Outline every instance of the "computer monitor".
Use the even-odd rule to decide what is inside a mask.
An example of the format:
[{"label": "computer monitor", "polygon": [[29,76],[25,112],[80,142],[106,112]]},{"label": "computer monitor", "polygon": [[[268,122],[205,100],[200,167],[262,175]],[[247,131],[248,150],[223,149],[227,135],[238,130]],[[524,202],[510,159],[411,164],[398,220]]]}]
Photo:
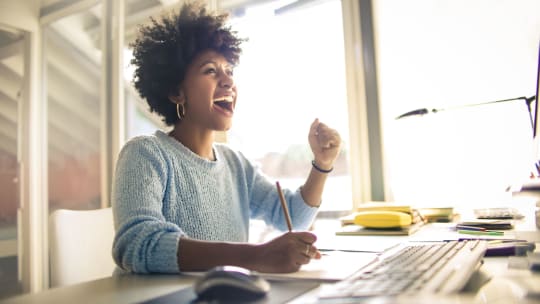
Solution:
[{"label": "computer monitor", "polygon": [[[539,97],[540,91],[540,40],[539,43],[538,52],[537,73],[536,86],[535,101],[536,99],[535,105],[534,126],[533,136],[537,143],[540,143],[540,142],[538,142],[538,138],[540,135],[540,126],[538,122],[540,115]],[[535,147],[538,148],[538,146]]]},{"label": "computer monitor", "polygon": [[538,49],[537,71],[536,80],[536,87],[534,107],[533,118],[533,148],[531,160],[533,163],[531,167],[531,178],[524,181],[518,189],[511,188],[513,192],[527,192],[532,191],[536,193],[540,192],[540,107],[539,103],[540,87],[540,42],[539,40]]},{"label": "computer monitor", "polygon": [[533,129],[533,145],[534,151],[533,157],[535,169],[534,173],[536,177],[540,177],[540,121],[539,123],[540,117],[540,107],[539,103],[540,87],[540,42],[539,40],[538,50],[537,73],[536,82],[535,105]]}]

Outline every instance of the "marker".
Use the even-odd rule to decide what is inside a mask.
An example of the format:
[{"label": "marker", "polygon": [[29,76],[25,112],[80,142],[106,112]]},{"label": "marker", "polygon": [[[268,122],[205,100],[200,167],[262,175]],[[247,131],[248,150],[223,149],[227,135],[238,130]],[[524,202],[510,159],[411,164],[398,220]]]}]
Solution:
[{"label": "marker", "polygon": [[497,236],[504,235],[504,232],[502,231],[489,230],[481,231],[463,230],[458,230],[458,233],[464,234],[477,235],[486,235]]}]

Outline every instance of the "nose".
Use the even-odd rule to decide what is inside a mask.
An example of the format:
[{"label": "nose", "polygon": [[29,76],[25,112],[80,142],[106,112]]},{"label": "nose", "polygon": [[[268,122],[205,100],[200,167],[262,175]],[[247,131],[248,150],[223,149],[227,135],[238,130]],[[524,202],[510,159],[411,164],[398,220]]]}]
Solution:
[{"label": "nose", "polygon": [[219,83],[221,87],[228,88],[228,89],[233,87],[235,85],[233,76],[228,74],[227,72],[223,72],[220,78],[220,79]]}]

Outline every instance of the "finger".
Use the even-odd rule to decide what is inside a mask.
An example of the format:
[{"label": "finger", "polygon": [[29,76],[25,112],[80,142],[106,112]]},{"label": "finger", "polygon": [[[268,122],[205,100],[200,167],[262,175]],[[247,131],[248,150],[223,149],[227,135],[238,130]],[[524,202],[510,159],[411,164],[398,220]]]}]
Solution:
[{"label": "finger", "polygon": [[319,124],[317,126],[317,131],[319,131],[319,133],[323,133],[329,130],[332,130],[324,123],[319,121]]},{"label": "finger", "polygon": [[310,232],[304,231],[302,232],[294,232],[297,239],[301,241],[304,244],[312,245],[317,239],[317,236]]},{"label": "finger", "polygon": [[296,272],[300,270],[302,264],[300,263],[294,263],[294,265],[291,265],[285,269],[285,272],[288,273]]},{"label": "finger", "polygon": [[324,148],[328,148],[335,147],[339,145],[341,140],[338,132],[332,129],[329,129],[324,131],[320,131],[319,134],[318,138],[320,146]]},{"label": "finger", "polygon": [[316,118],[312,123],[310,127],[310,133],[309,131],[310,136],[317,136],[318,134],[318,130],[320,123],[318,118]]},{"label": "finger", "polygon": [[[337,130],[329,128],[330,127],[320,127],[318,128],[319,138],[324,139],[326,139],[331,140],[329,139],[335,140],[340,138],[339,134],[337,131]],[[323,125],[321,122],[320,126]]]},{"label": "finger", "polygon": [[318,247],[312,246],[311,253],[311,258],[316,259],[320,259],[322,255],[318,249],[316,248]]},{"label": "finger", "polygon": [[316,247],[311,245],[312,246],[308,245],[309,246],[305,254],[305,255],[311,259],[320,259],[322,255]]},{"label": "finger", "polygon": [[314,253],[314,252],[312,248],[314,247],[310,246],[312,245],[306,244],[305,243],[304,248],[302,252],[303,255],[309,258],[311,258],[313,253]]},{"label": "finger", "polygon": [[302,265],[307,264],[310,262],[311,258],[305,255],[301,255],[299,258],[297,263]]}]

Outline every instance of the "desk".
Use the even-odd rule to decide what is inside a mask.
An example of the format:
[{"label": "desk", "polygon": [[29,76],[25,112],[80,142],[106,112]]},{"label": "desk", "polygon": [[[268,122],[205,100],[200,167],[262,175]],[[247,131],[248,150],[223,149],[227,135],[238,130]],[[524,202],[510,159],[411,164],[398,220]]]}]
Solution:
[{"label": "desk", "polygon": [[[37,303],[44,304],[51,303],[75,303],[79,304],[86,303],[138,303],[169,294],[190,287],[193,283],[196,277],[173,275],[122,275],[49,290],[40,293],[24,295],[7,299],[0,302],[8,304]],[[491,278],[493,282],[500,282],[501,286],[510,287],[506,280],[514,282],[520,280],[526,281],[540,287],[540,274],[531,272],[527,270],[513,269],[509,268],[509,259],[505,257],[489,257],[484,259],[484,264],[469,282],[463,293],[442,297],[437,295],[417,297],[400,297],[396,299],[376,299],[362,303],[476,303],[490,303],[483,300],[480,294],[476,293],[481,285]],[[315,300],[316,290],[308,293],[299,299],[291,302],[295,304],[305,304]],[[540,236],[540,230],[532,231],[519,231],[520,235],[536,238],[537,243]],[[521,299],[518,303],[540,303],[540,298],[534,299]],[[368,238],[357,236],[347,236],[359,242],[367,242]],[[331,237],[325,228],[326,233],[321,231],[322,241],[329,241],[323,238]],[[494,285],[494,292],[507,293],[503,290],[497,290]],[[512,303],[513,299],[508,299],[500,303]],[[321,223],[320,228],[328,227]],[[425,229],[429,229],[428,225]]]},{"label": "desk", "polygon": [[79,304],[86,303],[106,304],[138,303],[185,288],[190,287],[194,280],[193,278],[174,275],[125,275],[105,278],[82,283],[64,287],[56,288],[33,294],[28,294],[0,301],[2,303],[23,303],[27,304],[36,303],[44,304],[75,303]]}]

